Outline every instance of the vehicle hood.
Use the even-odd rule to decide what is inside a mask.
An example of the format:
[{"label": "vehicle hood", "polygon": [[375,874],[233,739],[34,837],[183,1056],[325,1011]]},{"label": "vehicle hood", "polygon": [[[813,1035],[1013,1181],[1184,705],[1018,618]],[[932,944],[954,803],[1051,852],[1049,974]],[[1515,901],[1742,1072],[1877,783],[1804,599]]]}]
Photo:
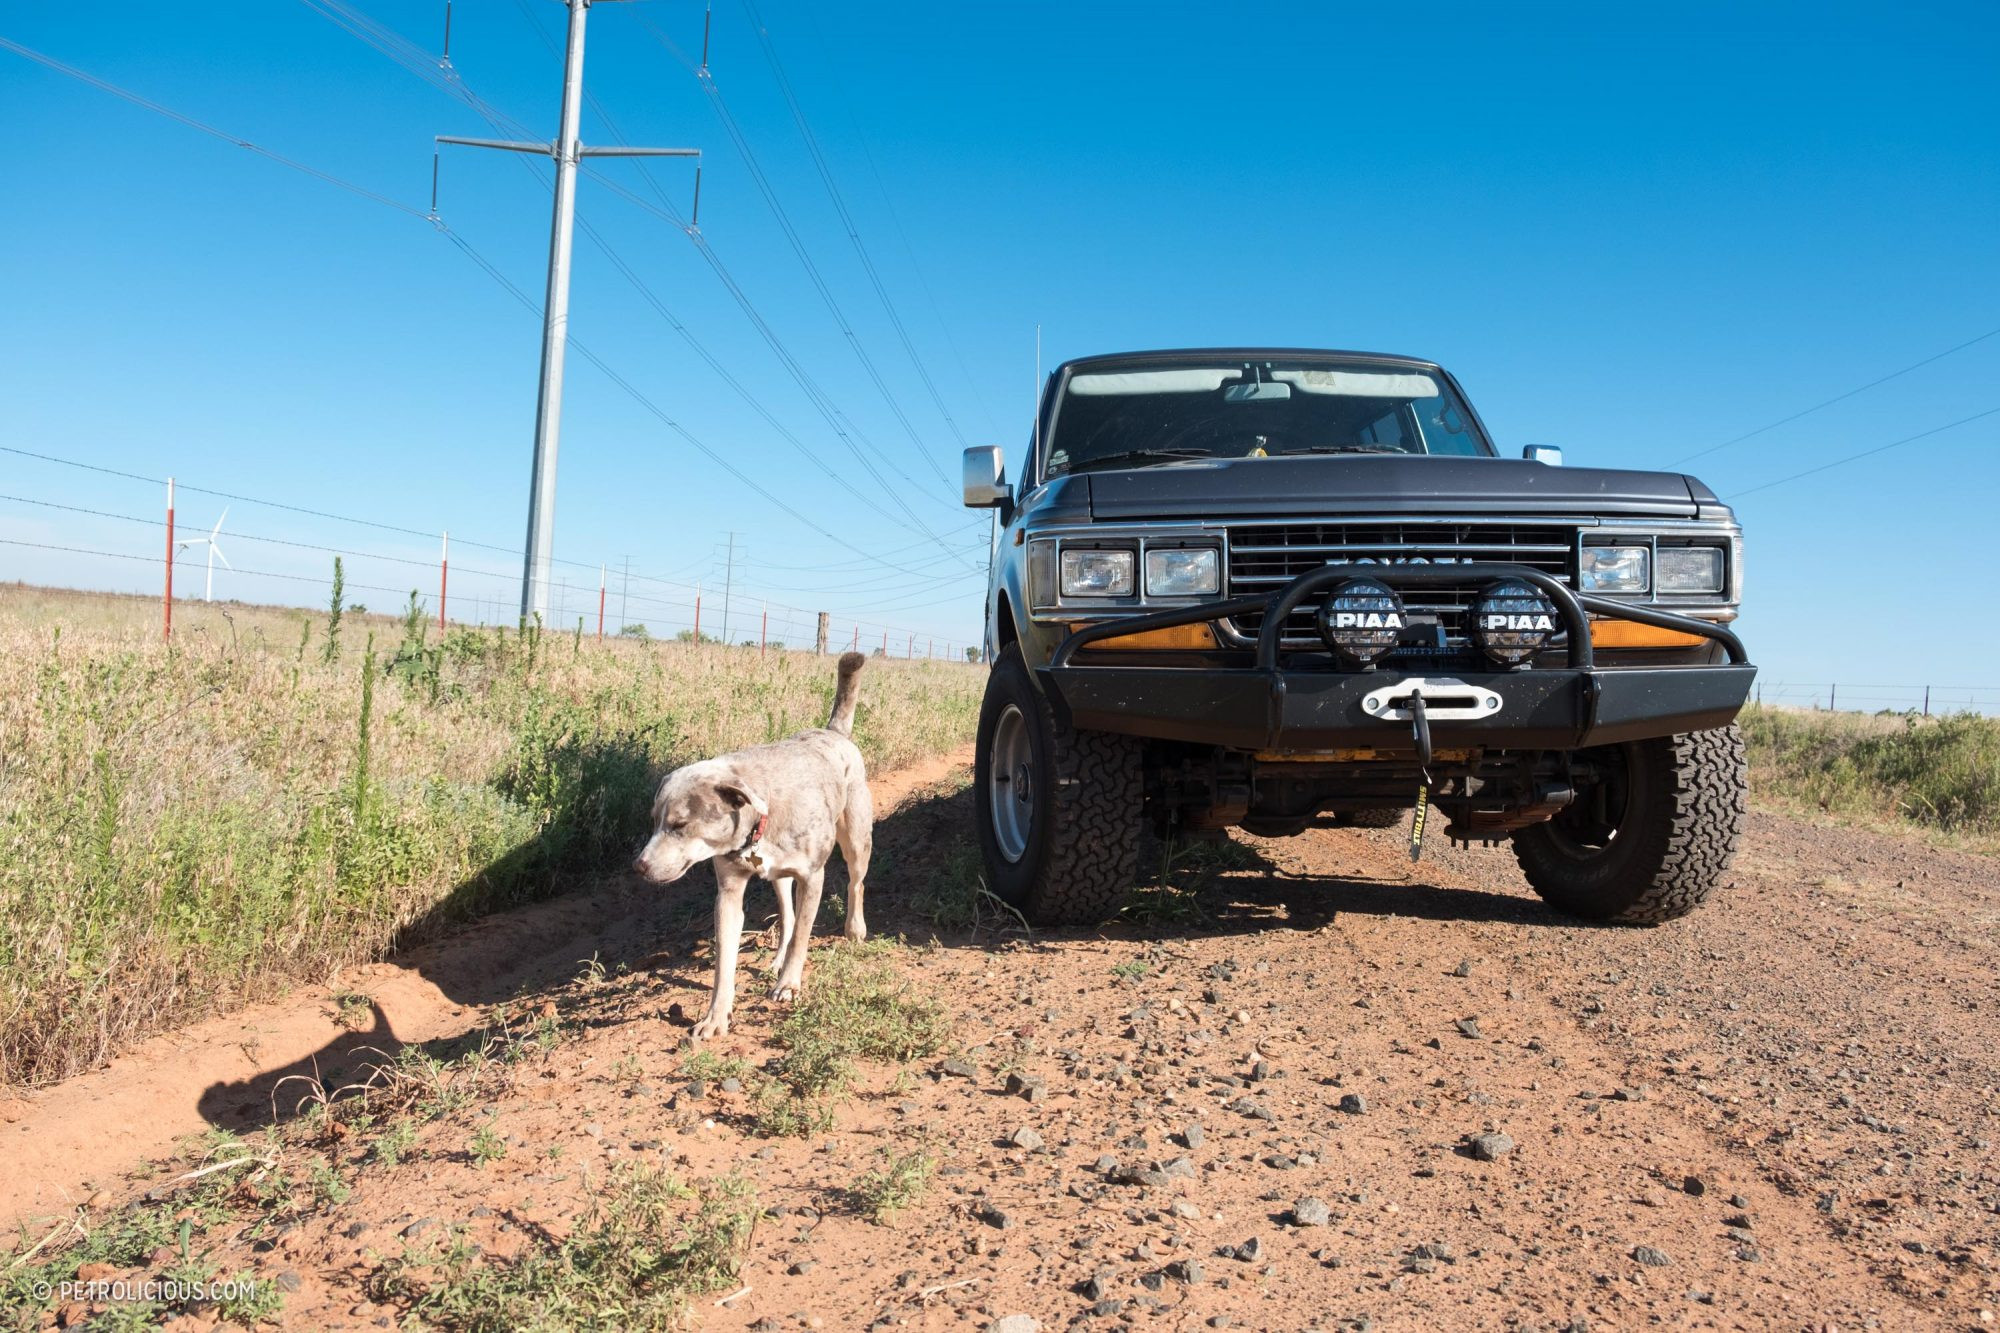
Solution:
[{"label": "vehicle hood", "polygon": [[1486,513],[1697,518],[1699,485],[1680,474],[1560,467],[1525,460],[1425,456],[1323,455],[1319,456],[1198,460],[1137,468],[1086,472],[1069,480],[1088,480],[1091,517],[1101,520],[1179,517],[1226,518],[1334,512],[1427,515]]}]

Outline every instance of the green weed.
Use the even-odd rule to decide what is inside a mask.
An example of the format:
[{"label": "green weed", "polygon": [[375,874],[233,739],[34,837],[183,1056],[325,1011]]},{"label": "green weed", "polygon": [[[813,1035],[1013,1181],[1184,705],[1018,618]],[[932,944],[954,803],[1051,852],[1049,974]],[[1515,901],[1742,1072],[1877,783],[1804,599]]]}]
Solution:
[{"label": "green weed", "polygon": [[739,1177],[721,1177],[692,1192],[664,1169],[632,1163],[616,1172],[603,1192],[560,1242],[541,1236],[515,1257],[499,1261],[477,1254],[458,1236],[443,1248],[411,1248],[385,1264],[370,1280],[371,1295],[405,1306],[424,1326],[460,1333],[511,1333],[515,1330],[666,1330],[681,1327],[690,1298],[735,1282],[758,1215],[754,1190]]},{"label": "green weed", "polygon": [[911,1153],[889,1156],[883,1166],[864,1172],[854,1187],[854,1193],[866,1215],[879,1224],[892,1220],[895,1214],[916,1204],[926,1193],[937,1164],[936,1158],[923,1150]]}]

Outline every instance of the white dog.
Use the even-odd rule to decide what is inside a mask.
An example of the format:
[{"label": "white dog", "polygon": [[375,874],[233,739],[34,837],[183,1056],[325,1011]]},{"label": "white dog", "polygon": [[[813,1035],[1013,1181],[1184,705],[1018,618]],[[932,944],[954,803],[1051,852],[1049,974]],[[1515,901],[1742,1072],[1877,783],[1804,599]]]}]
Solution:
[{"label": "white dog", "polygon": [[677,881],[697,862],[713,858],[717,892],[715,919],[715,974],[708,1011],[692,1030],[696,1041],[726,1034],[734,1002],[736,965],[744,920],[744,891],[752,876],[767,878],[777,887],[780,911],[780,941],[774,966],[776,999],[794,999],[801,993],[810,933],[820,902],[826,865],[837,845],[848,867],[846,938],[864,940],[863,886],[872,848],[873,810],[862,757],[850,736],[864,655],[849,652],[840,658],[835,702],[826,726],[785,740],[686,765],[665,778],[653,807],[655,830],[637,858],[636,870],[655,884]]}]

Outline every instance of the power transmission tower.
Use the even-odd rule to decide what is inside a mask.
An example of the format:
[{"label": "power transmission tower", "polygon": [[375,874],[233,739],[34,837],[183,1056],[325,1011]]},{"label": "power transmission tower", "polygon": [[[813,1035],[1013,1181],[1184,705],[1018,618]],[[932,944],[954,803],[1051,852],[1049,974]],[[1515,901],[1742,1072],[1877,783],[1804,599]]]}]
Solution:
[{"label": "power transmission tower", "polygon": [[520,615],[547,618],[549,570],[552,558],[555,483],[566,338],[577,167],[583,157],[700,157],[699,149],[583,146],[578,139],[578,122],[583,89],[583,66],[586,17],[592,3],[612,0],[565,0],[569,14],[558,137],[550,144],[437,135],[437,142],[543,155],[555,160],[556,173],[530,497]]}]

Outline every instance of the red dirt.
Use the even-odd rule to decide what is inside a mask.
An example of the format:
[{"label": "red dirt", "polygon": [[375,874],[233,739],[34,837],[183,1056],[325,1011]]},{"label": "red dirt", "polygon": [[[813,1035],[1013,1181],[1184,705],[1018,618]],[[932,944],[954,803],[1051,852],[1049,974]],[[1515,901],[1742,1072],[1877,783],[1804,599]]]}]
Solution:
[{"label": "red dirt", "polygon": [[[2000,1069],[2000,881],[1992,858],[1935,851],[1918,841],[1754,813],[1732,887],[1691,918],[1656,930],[1593,929],[1553,916],[1525,888],[1505,848],[1433,848],[1412,868],[1398,832],[1317,831],[1290,841],[1254,840],[1198,893],[1204,920],[1053,934],[987,931],[900,954],[900,966],[950,1008],[971,1078],[928,1060],[903,1076],[881,1069],[828,1136],[764,1141],[747,1134],[746,1095],[685,1090],[674,1006],[698,1013],[708,965],[703,897],[617,885],[487,923],[424,954],[348,979],[404,1039],[471,1028],[479,1006],[526,985],[559,1005],[575,1034],[490,1108],[513,1150],[483,1169],[458,1152],[468,1126],[439,1125],[401,1167],[359,1170],[350,1200],[291,1226],[268,1254],[234,1243],[222,1267],[297,1274],[284,1319],[294,1328],[373,1327],[402,1313],[367,1299],[362,1283],[411,1223],[434,1218],[501,1258],[581,1212],[611,1162],[656,1159],[691,1179],[742,1169],[766,1206],[733,1302],[699,1301],[699,1323],[714,1328],[980,1327],[1001,1314],[1097,1325],[1081,1284],[1099,1274],[1119,1316],[1160,1327],[1332,1328],[1985,1328],[1999,1305],[2000,1171],[1992,1144]],[[323,1047],[335,1033],[318,993],[165,1040],[11,1111],[0,1214],[45,1215],[205,1122],[251,1100],[242,1082]],[[932,938],[913,900],[942,857],[964,854],[971,806],[943,764],[887,793],[869,909],[876,931]],[[929,1195],[889,1226],[863,1219],[848,1191],[880,1154],[924,1144],[942,1161]],[[718,1052],[764,1061],[776,1007],[753,999]],[[1152,1185],[1107,1183],[1100,1153],[1133,1167],[1187,1157],[1193,1172]],[[1034,1104],[1001,1090],[1010,1069],[1043,1076],[1048,1096]],[[1474,1160],[1467,1138],[1491,1129],[1518,1144],[1496,1162]],[[1294,1226],[1293,1204],[1308,1195],[1327,1204],[1326,1226]],[[569,982],[592,953],[633,973]],[[1046,1141],[1033,1152],[1003,1142],[1023,1125]],[[646,1072],[637,1090],[610,1067],[634,1058]],[[1254,1260],[1218,1254],[1255,1237]]]}]

